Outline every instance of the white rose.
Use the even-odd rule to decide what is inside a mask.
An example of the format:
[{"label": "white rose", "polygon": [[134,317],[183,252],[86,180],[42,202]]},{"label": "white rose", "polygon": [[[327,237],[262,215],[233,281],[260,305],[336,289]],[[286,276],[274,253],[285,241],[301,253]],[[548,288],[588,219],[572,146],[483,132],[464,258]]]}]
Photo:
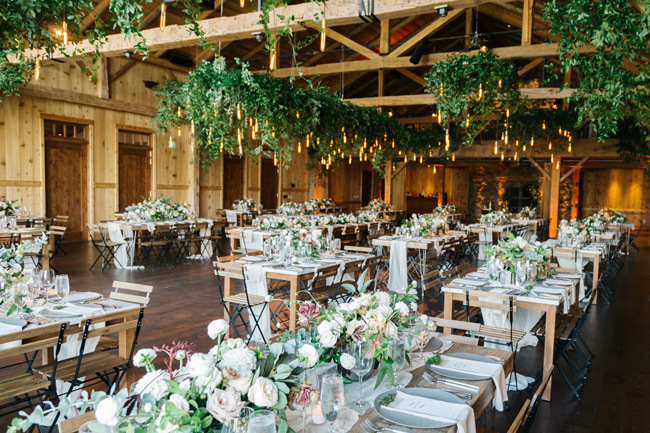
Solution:
[{"label": "white rose", "polygon": [[218,319],[213,321],[208,325],[207,332],[209,337],[214,340],[219,336],[223,334],[227,331],[229,327],[227,322],[223,319]]},{"label": "white rose", "polygon": [[313,345],[309,344],[304,344],[298,351],[301,356],[306,359],[306,367],[309,368],[313,367],[317,363],[319,359],[319,355],[317,349]]},{"label": "white rose", "polygon": [[346,353],[343,353],[340,358],[340,363],[343,368],[347,370],[352,370],[356,364],[356,361],[354,357]]},{"label": "white rose", "polygon": [[96,419],[100,424],[113,427],[118,425],[119,421],[118,417],[122,409],[122,402],[116,397],[110,396],[100,401],[95,410],[95,415]]},{"label": "white rose", "polygon": [[346,324],[346,334],[349,335],[353,335],[354,332],[358,330],[359,330],[360,333],[365,327],[365,323],[362,321],[355,319],[353,320],[352,320]]},{"label": "white rose", "polygon": [[400,301],[395,305],[395,310],[398,311],[401,316],[407,316],[409,312],[409,308],[404,302]]},{"label": "white rose", "polygon": [[190,358],[185,368],[186,372],[191,377],[211,376],[215,369],[216,361],[213,357],[207,354],[199,353],[194,353]]},{"label": "white rose", "polygon": [[390,338],[394,338],[398,336],[398,329],[396,325],[392,322],[391,323],[390,321],[386,323],[386,326],[384,332],[385,336]]},{"label": "white rose", "polygon": [[165,379],[169,378],[168,372],[161,370],[156,370],[146,374],[135,384],[133,392],[135,394],[151,394],[155,400],[160,400],[168,390],[168,385]]},{"label": "white rose", "polygon": [[518,237],[515,239],[515,243],[519,248],[524,249],[527,245],[528,244],[526,240],[520,237]]},{"label": "white rose", "polygon": [[386,292],[378,291],[379,292],[374,292],[374,297],[378,304],[379,305],[386,305],[390,304],[391,300],[391,296]]},{"label": "white rose", "polygon": [[250,387],[251,382],[252,378],[252,373],[246,374],[241,374],[236,377],[228,379],[226,383],[227,385],[227,389],[237,392],[243,395],[247,393]]},{"label": "white rose", "polygon": [[366,293],[363,294],[356,298],[356,302],[357,302],[361,305],[359,306],[365,307],[369,306],[371,299],[372,298],[370,294]]},{"label": "white rose", "polygon": [[393,309],[388,305],[380,305],[377,309],[380,314],[385,318],[389,318],[392,314],[393,313]]},{"label": "white rose", "polygon": [[213,393],[208,395],[206,402],[206,410],[216,419],[221,422],[223,422],[227,419],[237,417],[244,404],[241,400],[240,395],[231,391],[216,389]]},{"label": "white rose", "polygon": [[417,311],[418,306],[417,303],[413,302],[409,305],[410,310],[415,311]]},{"label": "white rose", "polygon": [[234,349],[227,351],[222,355],[221,366],[233,368],[242,374],[247,373],[255,369],[257,363],[257,359],[254,352],[247,348],[234,348]]},{"label": "white rose", "polygon": [[320,336],[321,335],[328,334],[333,332],[333,326],[331,322],[326,320],[322,322],[317,326],[317,330]]},{"label": "white rose", "polygon": [[321,237],[322,235],[322,230],[320,229],[316,229],[312,231],[312,236],[317,237]]},{"label": "white rose", "polygon": [[172,394],[169,398],[169,402],[170,402],[180,410],[184,411],[185,412],[189,412],[190,408],[189,402],[183,397],[180,395],[176,394]]},{"label": "white rose", "polygon": [[320,335],[320,342],[322,346],[327,348],[331,348],[335,346],[338,340],[337,334],[336,336],[332,331]]},{"label": "white rose", "polygon": [[270,380],[266,378],[259,377],[251,387],[249,390],[247,395],[249,400],[255,405],[261,407],[272,407],[278,402],[278,390],[276,385]]},{"label": "white rose", "polygon": [[156,352],[151,349],[140,349],[133,358],[133,365],[137,367],[144,367],[148,363],[152,361],[156,358]]},{"label": "white rose", "polygon": [[202,393],[210,393],[220,385],[223,379],[223,375],[219,369],[215,368],[212,374],[208,376],[200,376],[195,378],[195,383],[196,387],[204,392]]}]

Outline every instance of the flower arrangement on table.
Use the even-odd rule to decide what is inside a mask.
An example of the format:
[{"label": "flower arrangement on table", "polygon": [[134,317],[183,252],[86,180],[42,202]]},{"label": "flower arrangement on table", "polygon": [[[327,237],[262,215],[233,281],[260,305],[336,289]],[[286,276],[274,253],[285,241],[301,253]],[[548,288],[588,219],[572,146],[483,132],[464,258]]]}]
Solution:
[{"label": "flower arrangement on table", "polygon": [[360,211],[358,212],[357,213],[357,218],[359,222],[373,222],[378,220],[379,218],[376,212],[372,211]]},{"label": "flower arrangement on table", "polygon": [[623,212],[612,210],[608,208],[603,208],[596,214],[603,217],[607,222],[611,223],[620,224],[625,223],[627,219],[625,214]]},{"label": "flower arrangement on table", "polygon": [[[0,247],[0,279],[3,283],[0,287],[0,303],[2,303],[4,298],[8,295],[12,295],[19,287],[19,283],[27,283],[31,277],[27,273],[24,268],[25,252],[39,252],[44,244],[48,243],[47,236],[43,235],[42,237],[34,238],[33,240],[25,241],[19,244],[13,244],[8,247]],[[7,316],[11,314],[15,308],[11,307],[7,313]]]},{"label": "flower arrangement on table", "polygon": [[[7,432],[28,431],[34,424],[43,424],[45,418],[57,413],[66,414],[73,406],[83,412],[90,409],[95,409],[95,420],[88,425],[92,431],[133,432],[190,432],[194,433],[219,431],[227,420],[237,418],[242,407],[260,408],[273,410],[280,418],[279,433],[287,432],[286,409],[290,403],[289,396],[298,397],[298,378],[304,367],[310,367],[309,358],[300,353],[316,353],[315,348],[303,344],[299,349],[286,345],[273,345],[268,353],[248,348],[242,339],[223,339],[229,324],[221,318],[208,325],[208,335],[218,343],[207,353],[194,353],[194,344],[176,342],[171,345],[138,350],[133,359],[134,366],[146,368],[147,372],[129,391],[125,388],[113,395],[94,391],[90,397],[85,390],[80,398],[73,402],[67,397],[62,398],[57,408],[48,403],[35,407],[31,414],[19,413],[23,417],[14,419]],[[165,369],[157,369],[153,361],[163,356]]]},{"label": "flower arrangement on table", "polygon": [[354,358],[345,352],[348,345],[355,341],[367,341],[371,344],[368,356],[374,359],[379,368],[376,383],[376,388],[387,377],[394,384],[392,362],[388,353],[388,343],[391,338],[396,338],[399,332],[411,327],[414,323],[426,324],[430,323],[427,316],[421,315],[417,312],[417,293],[414,283],[401,293],[382,291],[367,291],[373,280],[364,281],[366,273],[364,270],[356,285],[348,283],[341,285],[355,295],[349,302],[337,304],[332,303],[328,308],[314,300],[297,301],[298,323],[300,329],[296,331],[287,331],[279,337],[284,344],[297,344],[304,342],[314,345],[320,353],[319,363],[333,362],[346,370],[351,370],[354,366]]},{"label": "flower arrangement on table", "polygon": [[374,198],[376,199],[373,199],[369,202],[367,207],[372,211],[377,212],[387,211],[391,209],[391,205],[382,199],[378,198]]},{"label": "flower arrangement on table", "polygon": [[403,220],[401,225],[402,229],[408,229],[412,235],[424,237],[447,233],[447,223],[446,218],[427,215],[421,215],[413,214],[409,220]]},{"label": "flower arrangement on table", "polygon": [[299,215],[304,212],[303,204],[299,203],[289,202],[285,202],[279,206],[276,210],[277,213],[287,216],[292,215]]},{"label": "flower arrangement on table", "polygon": [[307,202],[311,204],[314,209],[316,209],[329,208],[334,207],[334,202],[331,198],[328,198],[324,199],[313,199]]},{"label": "flower arrangement on table", "polygon": [[234,201],[233,205],[233,209],[245,212],[253,211],[261,209],[262,206],[255,200],[251,198],[245,198],[239,199]]},{"label": "flower arrangement on table", "polygon": [[485,214],[480,217],[480,223],[494,226],[495,225],[500,225],[509,224],[511,221],[511,215],[509,212],[503,211],[493,211],[489,213]]},{"label": "flower arrangement on table", "polygon": [[309,231],[305,229],[300,229],[296,231],[283,230],[282,235],[286,243],[296,255],[306,257],[318,257],[326,247],[326,240],[321,229],[316,229]]},{"label": "flower arrangement on table", "polygon": [[166,197],[153,200],[151,199],[144,200],[140,203],[134,204],[125,208],[126,212],[135,214],[135,217],[142,221],[154,222],[159,221],[179,221],[188,219],[190,212],[187,203],[171,203],[171,197]]},{"label": "flower arrangement on table", "polygon": [[11,200],[4,198],[0,198],[0,216],[4,215],[5,216],[16,216],[20,206],[16,206],[15,204],[18,200],[17,199]]},{"label": "flower arrangement on table", "polygon": [[457,212],[457,208],[456,205],[452,204],[448,204],[444,205],[440,205],[436,207],[433,211],[434,214],[441,215],[447,215],[452,214]]},{"label": "flower arrangement on table", "polygon": [[278,217],[268,216],[270,217],[265,217],[260,220],[258,220],[259,222],[258,228],[262,230],[281,230],[289,227],[289,223],[282,217]]},{"label": "flower arrangement on table", "polygon": [[486,246],[484,251],[486,259],[486,263],[489,267],[490,262],[497,265],[499,269],[504,269],[513,273],[517,272],[517,267],[527,263],[534,268],[533,274],[539,279],[544,278],[548,275],[551,254],[551,250],[538,241],[536,236],[532,236],[529,241],[521,237],[516,237],[511,233],[508,238],[500,240],[496,245],[490,245]]},{"label": "flower arrangement on table", "polygon": [[536,208],[531,208],[527,206],[526,206],[521,209],[517,215],[518,218],[527,220],[534,219],[538,217],[538,213]]}]

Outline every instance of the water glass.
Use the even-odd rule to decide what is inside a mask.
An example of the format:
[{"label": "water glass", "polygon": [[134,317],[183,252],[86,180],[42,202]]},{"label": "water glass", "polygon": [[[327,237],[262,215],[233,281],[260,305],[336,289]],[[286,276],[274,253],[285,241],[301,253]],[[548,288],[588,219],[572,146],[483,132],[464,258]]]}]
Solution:
[{"label": "water glass", "polygon": [[341,239],[339,238],[334,238],[333,241],[333,247],[334,251],[339,251],[341,248]]},{"label": "water glass", "polygon": [[324,418],[328,421],[329,425],[330,433],[334,433],[334,424],[339,418],[344,409],[345,403],[344,395],[343,378],[340,374],[329,374],[325,376],[324,375],[321,387],[321,407]]},{"label": "water glass", "polygon": [[257,410],[250,415],[248,421],[247,429],[247,433],[276,433],[276,416],[274,412],[269,410]]},{"label": "water glass", "polygon": [[22,311],[25,306],[27,302],[28,294],[28,287],[26,283],[19,283],[14,286],[13,291],[13,297],[14,303],[18,308],[17,317],[23,319],[28,316]]},{"label": "water glass", "polygon": [[247,407],[242,407],[239,412],[238,417],[231,418],[224,420],[222,431],[222,433],[247,433],[249,421],[251,416],[254,412],[253,408]]},{"label": "water glass", "polygon": [[351,371],[356,374],[359,380],[359,395],[358,400],[354,403],[353,407],[359,414],[363,414],[370,407],[370,403],[363,398],[363,380],[365,375],[373,368],[374,358],[369,356],[370,350],[370,344],[365,340],[363,341],[353,341],[348,347],[347,352],[355,359],[355,364]]},{"label": "water glass", "polygon": [[405,346],[405,341],[401,338],[393,338],[388,343],[388,355],[393,362],[392,365],[394,378],[392,388],[395,389],[400,387],[395,380],[399,372],[404,368],[406,359]]},{"label": "water glass", "polygon": [[56,276],[55,283],[56,294],[64,301],[69,292],[69,279],[67,274],[61,274]]},{"label": "water glass", "polygon": [[266,260],[267,260],[271,259],[272,255],[272,248],[271,244],[267,241],[264,241],[263,250],[263,255]]},{"label": "water glass", "polygon": [[55,273],[52,269],[46,270],[45,269],[40,272],[42,286],[46,293],[46,297],[49,297],[50,290],[54,287],[55,283]]}]

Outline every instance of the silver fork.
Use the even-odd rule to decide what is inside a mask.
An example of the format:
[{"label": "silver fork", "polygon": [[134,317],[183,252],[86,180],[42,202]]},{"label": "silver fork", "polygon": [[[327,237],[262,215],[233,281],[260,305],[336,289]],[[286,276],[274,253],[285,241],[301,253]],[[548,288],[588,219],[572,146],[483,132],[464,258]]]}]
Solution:
[{"label": "silver fork", "polygon": [[426,381],[433,384],[437,383],[454,386],[465,389],[471,392],[474,392],[478,390],[476,386],[471,385],[442,378],[434,377],[428,373],[424,371],[423,377]]},{"label": "silver fork", "polygon": [[400,430],[384,427],[380,427],[376,425],[371,421],[367,418],[365,421],[361,423],[361,426],[366,432],[371,433],[389,432],[394,433],[407,433],[406,431]]}]

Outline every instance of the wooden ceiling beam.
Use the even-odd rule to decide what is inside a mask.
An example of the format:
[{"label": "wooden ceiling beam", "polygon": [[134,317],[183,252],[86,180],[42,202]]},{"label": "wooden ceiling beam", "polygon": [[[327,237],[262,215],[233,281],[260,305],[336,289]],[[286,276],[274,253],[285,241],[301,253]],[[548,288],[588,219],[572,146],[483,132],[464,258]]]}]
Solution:
[{"label": "wooden ceiling beam", "polygon": [[407,69],[402,68],[398,68],[397,71],[408,78],[417,83],[423,86],[425,85],[425,79],[421,77],[413,72]]},{"label": "wooden ceiling beam", "polygon": [[534,59],[525,65],[518,71],[518,76],[522,76],[528,72],[533,69],[538,65],[544,61],[543,57],[539,57],[541,58]]},{"label": "wooden ceiling beam", "polygon": [[[417,65],[412,64],[407,56],[394,57],[390,55],[374,59],[329,63],[307,67],[301,67],[302,74],[306,76],[317,75],[337,74],[343,70],[347,72],[360,71],[367,71],[381,69],[393,69],[431,66],[439,61],[443,61],[451,54],[456,52],[443,52],[424,55]],[[488,50],[498,57],[514,59],[519,58],[532,58],[558,56],[560,51],[556,43],[547,44],[545,43],[526,46],[514,46],[495,48]],[[287,77],[295,73],[295,69],[289,68],[281,68],[273,72],[276,77]],[[594,52],[594,47],[584,47],[577,51],[584,53]],[[477,54],[479,50],[473,50],[464,54],[473,55]]]},{"label": "wooden ceiling beam", "polygon": [[[556,149],[552,151],[547,150],[548,141],[544,140],[536,141],[535,146],[534,157],[536,160],[550,158],[552,153],[554,158],[558,157],[563,158],[573,158],[571,159],[590,157],[590,159],[597,158],[602,158],[623,159],[618,153],[616,145],[619,141],[618,139],[608,139],[603,142],[599,142],[595,137],[590,139],[576,139],[573,143],[572,152],[561,151]],[[456,161],[460,159],[500,158],[500,154],[496,157],[493,152],[495,140],[477,140],[471,147],[463,147],[455,152]],[[512,146],[506,151],[506,156],[512,156],[517,148]],[[499,148],[503,145],[503,141],[499,141]],[[520,155],[522,160],[528,155]],[[532,151],[529,155],[533,155]]]},{"label": "wooden ceiling beam", "polygon": [[[203,20],[199,24],[206,38],[211,41],[231,41],[251,38],[254,32],[263,31],[259,12],[252,12]],[[508,2],[512,0],[375,0],[375,16],[379,19],[403,18],[408,16],[434,13],[436,5],[447,4],[454,10],[492,2]],[[169,25],[163,33],[156,29],[142,30],[142,35],[148,48],[152,51],[165,50],[198,45],[201,38],[190,32],[190,25]],[[321,12],[322,6],[313,2],[307,2],[274,9],[270,15],[269,30],[279,30],[285,28],[285,21],[277,16],[290,16],[294,18],[290,25],[292,31],[303,31],[303,24],[313,22],[313,17]],[[58,58],[67,56],[88,54],[97,50],[107,56],[119,56],[123,51],[133,49],[136,40],[126,40],[122,34],[115,34],[107,37],[102,46],[98,47],[86,40],[66,47],[63,54],[58,50],[53,55]],[[343,25],[356,24],[362,21],[359,15],[357,2],[346,0],[328,0],[328,26],[333,27]],[[26,54],[32,57],[43,53],[33,51]]]},{"label": "wooden ceiling beam", "polygon": [[[434,105],[434,95],[430,94],[416,94],[414,95],[402,95],[378,97],[357,98],[347,99],[345,101],[356,105],[365,106],[393,106],[416,105]],[[575,91],[575,89],[547,88],[521,88],[521,94],[531,100],[548,99],[562,99],[571,96]]]},{"label": "wooden ceiling beam", "polygon": [[84,17],[79,28],[80,32],[83,32],[90,27],[90,26],[95,20],[95,18],[105,12],[108,8],[110,6],[111,0],[101,0],[88,15]]},{"label": "wooden ceiling beam", "polygon": [[118,79],[123,75],[130,69],[138,63],[138,61],[134,59],[128,59],[126,63],[121,66],[115,73],[110,76],[110,81],[114,81]]},{"label": "wooden ceiling beam", "polygon": [[[343,45],[351,49],[357,53],[365,57],[370,59],[374,59],[379,58],[379,54],[375,52],[361,44],[347,37],[331,28],[327,28],[326,33],[327,37],[338,42]],[[312,28],[317,28],[316,24],[308,26]]]}]

